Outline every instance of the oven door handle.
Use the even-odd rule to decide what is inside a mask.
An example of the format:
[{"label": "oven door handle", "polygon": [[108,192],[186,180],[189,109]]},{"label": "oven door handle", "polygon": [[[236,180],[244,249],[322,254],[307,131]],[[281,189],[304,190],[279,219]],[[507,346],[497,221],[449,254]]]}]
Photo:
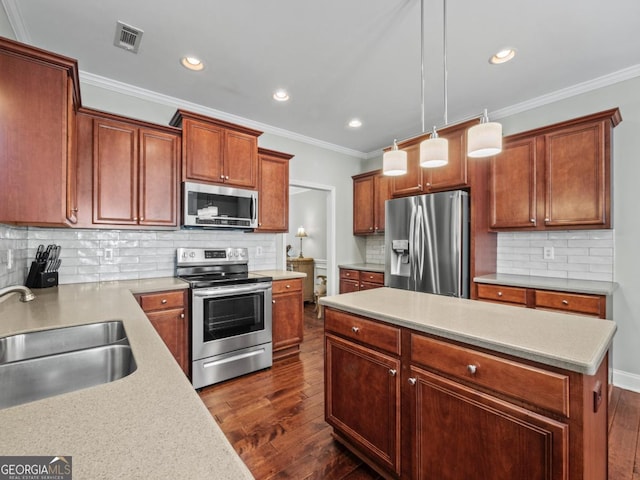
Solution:
[{"label": "oven door handle", "polygon": [[263,283],[261,284],[246,286],[230,286],[210,288],[194,289],[192,294],[196,297],[213,297],[233,294],[258,292],[267,290],[271,288],[271,283]]}]

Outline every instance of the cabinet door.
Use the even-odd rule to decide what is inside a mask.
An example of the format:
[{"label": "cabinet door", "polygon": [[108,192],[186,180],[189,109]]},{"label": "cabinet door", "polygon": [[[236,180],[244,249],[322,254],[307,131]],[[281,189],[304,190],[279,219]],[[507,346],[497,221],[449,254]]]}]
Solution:
[{"label": "cabinet door", "polygon": [[327,333],[325,348],[325,411],[326,421],[343,435],[386,468],[396,473],[400,473],[400,360],[331,335]]},{"label": "cabinet door", "polygon": [[289,160],[269,155],[259,155],[260,172],[259,179],[259,197],[258,201],[259,209],[259,226],[257,231],[270,232],[287,232],[289,228],[288,224],[289,210]]},{"label": "cabinet door", "polygon": [[178,221],[177,207],[178,203],[178,166],[180,141],[177,136],[148,129],[140,129],[140,154],[139,173],[140,177],[139,192],[139,209],[140,215],[139,224],[146,225],[176,226]]},{"label": "cabinet door", "polygon": [[367,176],[362,178],[354,179],[353,186],[353,234],[357,235],[374,233],[374,211],[375,207],[373,202],[375,186],[374,181],[374,176]]},{"label": "cabinet door", "polygon": [[490,198],[490,227],[495,229],[506,228],[536,228],[536,178],[537,158],[535,138],[528,138],[504,145],[503,152],[491,159],[490,180],[489,184]]},{"label": "cabinet door", "polygon": [[379,174],[374,177],[374,229],[375,233],[383,233],[385,230],[385,223],[386,219],[385,214],[385,202],[392,198],[392,181],[391,177],[386,176]]},{"label": "cabinet door", "polygon": [[448,164],[442,167],[425,169],[422,176],[429,175],[426,184],[427,190],[433,191],[450,189],[467,185],[466,129],[466,128],[441,133],[440,137],[448,139],[448,147],[449,155]]},{"label": "cabinet door", "polygon": [[137,203],[138,193],[138,131],[136,127],[125,123],[96,118],[94,122],[93,163],[93,223],[120,224],[138,224],[138,207]]},{"label": "cabinet door", "polygon": [[186,327],[185,310],[182,308],[146,312],[147,317],[171,352],[179,365],[187,375],[189,371],[188,364],[188,355],[186,337],[187,328]]},{"label": "cabinet door", "polygon": [[182,153],[183,171],[183,180],[192,180],[216,183],[224,183],[223,162],[224,148],[224,128],[214,125],[185,118],[182,125],[183,131],[183,149]]},{"label": "cabinet door", "polygon": [[605,199],[610,195],[605,181],[604,122],[599,122],[586,125],[563,129],[544,136],[546,193],[545,204],[545,226],[605,225],[608,217],[605,210]]},{"label": "cabinet door", "polygon": [[256,188],[257,184],[257,173],[258,169],[257,150],[257,139],[255,136],[230,130],[226,130],[225,135],[223,171],[225,184],[242,187],[251,188]]},{"label": "cabinet door", "polygon": [[301,344],[303,337],[303,304],[301,290],[275,295],[273,295],[272,312],[272,338],[274,357],[278,350]]},{"label": "cabinet door", "polygon": [[455,480],[475,478],[498,480],[526,479],[533,480],[562,480],[568,478],[568,425],[535,413],[444,378],[411,366],[408,387],[410,393],[412,436],[414,444],[413,478],[422,479]]},{"label": "cabinet door", "polygon": [[340,294],[345,293],[356,292],[360,290],[359,281],[355,280],[346,279],[340,278],[339,291]]},{"label": "cabinet door", "polygon": [[419,164],[419,144],[415,144],[402,149],[407,152],[407,174],[393,177],[392,184],[393,182],[392,193],[394,197],[413,195],[424,193],[423,176],[423,169]]}]

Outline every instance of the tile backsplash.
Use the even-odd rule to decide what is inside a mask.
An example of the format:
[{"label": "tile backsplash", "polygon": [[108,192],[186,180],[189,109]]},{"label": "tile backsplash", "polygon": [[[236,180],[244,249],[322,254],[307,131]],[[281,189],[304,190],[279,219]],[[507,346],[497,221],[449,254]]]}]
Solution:
[{"label": "tile backsplash", "polygon": [[[499,233],[497,240],[497,272],[502,273],[586,280],[614,281],[614,230],[576,230],[571,231],[537,232],[519,232]],[[384,263],[384,236],[374,235],[366,237],[366,263]],[[545,258],[545,246],[550,254],[548,247],[552,247],[552,258]]]},{"label": "tile backsplash", "polygon": [[[247,247],[249,251],[249,270],[273,269],[276,265],[276,243],[274,234],[258,234],[233,231],[193,230],[168,231],[38,228],[31,227],[13,228],[0,224],[0,287],[12,284],[23,284],[38,245],[55,243],[61,246],[61,266],[59,272],[59,284],[174,276],[175,272],[175,253],[177,247]],[[8,271],[6,259],[8,250],[12,250],[15,263],[12,269]],[[105,249],[111,249],[112,260],[105,258]]]}]

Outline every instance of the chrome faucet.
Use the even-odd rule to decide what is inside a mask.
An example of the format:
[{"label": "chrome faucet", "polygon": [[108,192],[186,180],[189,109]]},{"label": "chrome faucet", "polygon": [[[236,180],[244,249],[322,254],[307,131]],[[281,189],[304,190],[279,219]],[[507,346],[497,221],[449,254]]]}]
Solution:
[{"label": "chrome faucet", "polygon": [[36,298],[31,290],[25,286],[18,285],[14,285],[0,289],[0,297],[15,292],[21,292],[20,301],[24,302],[28,302]]}]

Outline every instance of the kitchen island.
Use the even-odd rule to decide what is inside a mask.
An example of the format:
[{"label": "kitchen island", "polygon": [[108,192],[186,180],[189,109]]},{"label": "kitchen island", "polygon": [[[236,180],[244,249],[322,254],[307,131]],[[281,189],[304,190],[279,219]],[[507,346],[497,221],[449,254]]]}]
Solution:
[{"label": "kitchen island", "polygon": [[334,428],[334,436],[386,477],[459,479],[475,478],[607,479],[607,374],[609,349],[617,326],[612,321],[393,289],[382,288],[323,298],[321,302],[325,307],[325,418]]},{"label": "kitchen island", "polygon": [[0,410],[0,422],[3,432],[0,438],[0,454],[5,455],[72,456],[74,479],[112,479],[170,478],[175,479],[249,479],[253,477],[231,446],[131,294],[188,288],[186,283],[174,278],[163,278],[134,281],[66,285],[45,289],[35,289],[36,299],[28,303],[18,302],[18,295],[13,294],[0,300],[0,337],[16,333],[110,320],[122,320],[137,364],[137,369],[130,375],[113,382]]}]

